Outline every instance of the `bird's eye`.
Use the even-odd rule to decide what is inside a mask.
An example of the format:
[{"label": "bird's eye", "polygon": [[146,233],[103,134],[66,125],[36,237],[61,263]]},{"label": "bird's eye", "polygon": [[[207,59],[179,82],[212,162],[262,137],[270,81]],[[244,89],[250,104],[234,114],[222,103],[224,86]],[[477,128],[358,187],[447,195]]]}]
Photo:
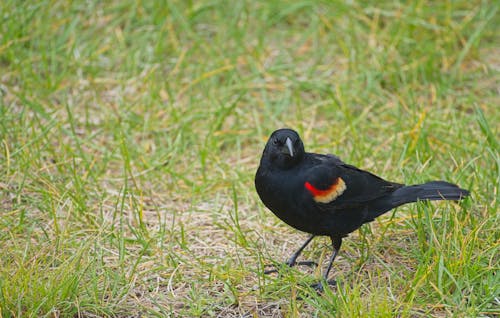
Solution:
[{"label": "bird's eye", "polygon": [[279,139],[274,139],[273,142],[275,145],[279,145],[280,143]]}]

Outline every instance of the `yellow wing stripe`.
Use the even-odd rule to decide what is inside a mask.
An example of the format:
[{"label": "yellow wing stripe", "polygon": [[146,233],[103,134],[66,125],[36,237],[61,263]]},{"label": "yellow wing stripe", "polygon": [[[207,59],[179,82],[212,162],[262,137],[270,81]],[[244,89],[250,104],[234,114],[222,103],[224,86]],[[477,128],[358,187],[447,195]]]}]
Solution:
[{"label": "yellow wing stripe", "polygon": [[323,203],[330,203],[338,197],[343,194],[347,187],[343,179],[338,177],[335,181],[329,188],[324,190],[318,189],[308,182],[305,182],[305,186],[308,191],[312,194],[313,198],[316,202]]}]

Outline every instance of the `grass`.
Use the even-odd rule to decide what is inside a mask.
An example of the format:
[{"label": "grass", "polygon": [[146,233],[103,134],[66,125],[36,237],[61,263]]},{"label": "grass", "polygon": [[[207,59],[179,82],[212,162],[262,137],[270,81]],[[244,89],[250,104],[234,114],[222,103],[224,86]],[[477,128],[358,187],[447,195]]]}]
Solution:
[{"label": "grass", "polygon": [[[220,1],[94,1],[78,2],[41,0],[37,2],[0,1],[0,317],[72,317],[193,316],[354,317],[494,317],[500,315],[499,245],[500,131],[498,4],[493,1],[290,1],[232,2]],[[309,151],[335,153],[346,161],[397,182],[415,183],[433,179],[446,179],[471,190],[473,197],[462,203],[410,204],[377,220],[348,237],[332,272],[339,285],[319,296],[306,286],[319,277],[319,271],[281,268],[281,277],[263,275],[263,264],[283,261],[307,236],[286,226],[265,209],[254,191],[253,178],[266,138],[274,129],[286,126],[299,130]],[[304,258],[328,261],[328,239],[317,239],[304,253]]]}]

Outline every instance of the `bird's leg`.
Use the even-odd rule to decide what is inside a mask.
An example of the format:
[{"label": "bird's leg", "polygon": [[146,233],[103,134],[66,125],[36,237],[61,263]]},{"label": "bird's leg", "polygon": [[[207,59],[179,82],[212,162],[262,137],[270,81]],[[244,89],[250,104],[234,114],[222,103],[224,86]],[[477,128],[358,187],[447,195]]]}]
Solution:
[{"label": "bird's leg", "polygon": [[[331,236],[332,244],[333,248],[333,252],[330,258],[330,260],[327,268],[323,275],[323,278],[325,282],[329,285],[333,285],[335,284],[335,280],[328,280],[329,273],[332,267],[332,265],[340,249],[342,241],[342,237],[336,236]],[[322,282],[320,282],[312,285],[312,287],[318,291],[318,292],[322,292],[324,289]]]},{"label": "bird's leg", "polygon": [[317,264],[314,262],[310,261],[306,261],[297,263],[296,261],[297,259],[305,248],[312,240],[315,236],[316,235],[311,235],[295,253],[290,257],[286,263],[288,266],[292,267],[297,264],[302,265],[307,265],[309,266]]},{"label": "bird's leg", "polygon": [[329,273],[332,267],[332,265],[340,249],[342,241],[342,238],[340,237],[336,237],[332,236],[331,239],[332,240],[333,252],[330,259],[327,269],[323,276],[326,281],[328,280]]},{"label": "bird's leg", "polygon": [[[317,266],[317,263],[312,261],[306,261],[298,262],[296,261],[297,259],[305,248],[312,240],[315,236],[316,235],[311,235],[295,253],[286,261],[286,266],[287,264],[290,268],[296,265]],[[264,274],[268,274],[272,273],[277,272],[277,269],[272,269],[264,272]]]}]

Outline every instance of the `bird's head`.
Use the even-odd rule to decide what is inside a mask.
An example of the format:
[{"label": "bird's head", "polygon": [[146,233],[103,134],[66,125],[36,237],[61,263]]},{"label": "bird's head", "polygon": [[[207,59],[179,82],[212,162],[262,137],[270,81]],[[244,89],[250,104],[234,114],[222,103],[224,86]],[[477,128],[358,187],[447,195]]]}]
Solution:
[{"label": "bird's head", "polygon": [[261,163],[265,162],[281,169],[288,169],[300,162],[303,157],[305,152],[303,143],[298,134],[298,133],[290,129],[279,129],[272,133],[265,147],[262,158]]}]

